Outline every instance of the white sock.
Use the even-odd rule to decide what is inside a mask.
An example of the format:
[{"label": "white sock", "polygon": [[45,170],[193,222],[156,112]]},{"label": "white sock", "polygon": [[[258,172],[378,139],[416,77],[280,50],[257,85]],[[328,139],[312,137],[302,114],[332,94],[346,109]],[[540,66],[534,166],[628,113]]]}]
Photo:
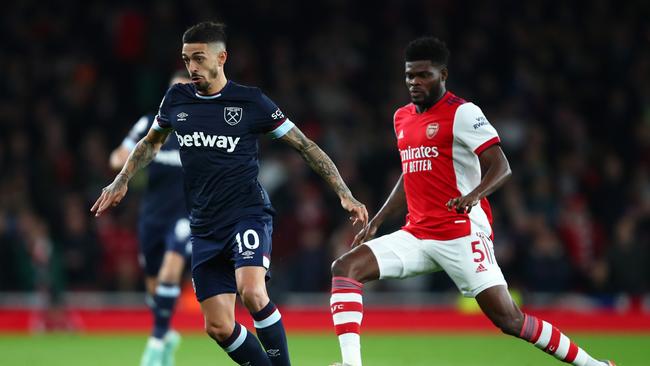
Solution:
[{"label": "white sock", "polygon": [[330,303],[333,321],[340,345],[343,365],[348,366],[361,366],[360,337],[360,327],[363,316],[362,289],[364,285],[352,279],[341,277],[334,277],[332,281],[332,294],[330,299]]},{"label": "white sock", "polygon": [[360,338],[359,334],[351,333],[345,333],[338,336],[342,357],[343,365],[348,366],[362,366],[360,347]]},{"label": "white sock", "polygon": [[154,338],[156,337],[151,337],[148,340],[148,344],[146,345],[150,348],[159,349],[163,349],[164,347],[164,342],[162,339]]},{"label": "white sock", "polygon": [[600,366],[607,365],[606,363],[596,360],[581,348],[574,344],[569,338],[556,328],[547,322],[525,313],[524,323],[519,337],[532,343],[538,348],[552,355],[558,359],[567,363],[570,363],[575,366]]}]

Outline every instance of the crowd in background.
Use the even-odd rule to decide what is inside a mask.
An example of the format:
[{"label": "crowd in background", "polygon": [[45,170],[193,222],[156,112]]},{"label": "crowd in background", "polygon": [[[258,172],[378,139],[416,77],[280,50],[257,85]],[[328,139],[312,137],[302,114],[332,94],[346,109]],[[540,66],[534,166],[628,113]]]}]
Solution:
[{"label": "crowd in background", "polygon": [[[393,110],[409,102],[404,82],[403,49],[410,39],[428,33],[446,41],[451,51],[447,89],[480,106],[499,132],[513,171],[512,179],[490,198],[495,216],[495,253],[511,287],[533,292],[576,291],[594,295],[625,293],[635,295],[649,292],[650,278],[650,24],[650,5],[645,2],[597,1],[552,3],[540,0],[491,2],[453,1],[302,2],[296,0],[272,2],[144,1],[137,5],[91,0],[82,2],[13,1],[3,6],[0,28],[4,34],[0,58],[0,200],[0,291],[26,291],[42,288],[57,294],[64,290],[142,290],[142,275],[137,260],[136,222],[146,174],[135,177],[126,200],[107,215],[96,219],[89,214],[90,205],[116,174],[108,167],[108,155],[142,114],[156,110],[172,72],[182,66],[180,52],[182,31],[200,20],[222,20],[229,25],[227,77],[240,83],[261,87],[297,125],[333,158],[355,195],[366,204],[372,216],[380,207],[401,173],[392,122]],[[263,137],[261,178],[277,210],[273,248],[273,287],[278,291],[327,291],[330,261],[347,249],[357,229],[351,227],[334,194],[294,151]],[[377,290],[408,287],[428,291],[445,291],[454,287],[444,275],[433,275],[412,283],[378,285]],[[379,234],[398,229],[405,218],[401,214],[385,224]]]}]

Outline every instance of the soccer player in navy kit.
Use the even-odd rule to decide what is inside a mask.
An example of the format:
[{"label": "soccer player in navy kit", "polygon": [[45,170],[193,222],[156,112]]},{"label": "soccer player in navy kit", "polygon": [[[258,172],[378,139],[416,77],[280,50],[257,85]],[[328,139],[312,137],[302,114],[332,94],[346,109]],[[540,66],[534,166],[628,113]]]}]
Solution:
[{"label": "soccer player in navy kit", "polygon": [[[186,195],[190,208],[191,239],[193,244],[192,261],[192,278],[205,320],[206,332],[240,365],[290,365],[287,342],[280,314],[267,295],[265,281],[270,262],[273,209],[266,192],[258,182],[258,136],[262,134],[284,141],[297,150],[314,171],[320,174],[336,192],[343,208],[349,212],[354,223],[366,224],[368,215],[365,207],[354,198],[329,157],[282,113],[276,105],[257,88],[242,86],[226,79],[224,67],[227,58],[224,25],[204,21],[188,29],[183,36],[182,57],[192,80],[192,84],[177,84],[170,88],[164,98],[152,129],[135,147],[122,170],[111,184],[104,188],[101,195],[91,209],[97,216],[120,202],[126,193],[128,182],[135,172],[150,163],[169,134],[178,140],[184,173]],[[253,316],[256,330],[264,349],[259,344],[255,336],[234,320],[236,292]]]},{"label": "soccer player in navy kit", "polygon": [[[187,208],[184,197],[182,167],[179,152],[178,140],[170,138],[161,147],[160,151],[148,167],[148,185],[142,201],[138,229],[140,261],[145,273],[145,285],[147,293],[147,304],[151,310],[154,321],[152,332],[141,360],[141,366],[170,366],[174,364],[174,353],[180,342],[180,335],[175,331],[169,329],[177,298],[180,294],[180,284],[187,257],[191,252],[190,231]],[[135,123],[122,143],[110,154],[110,167],[117,170],[123,167],[136,143],[144,137],[154,122],[155,114],[148,114],[143,116]],[[191,82],[185,70],[173,74],[169,85]]]}]

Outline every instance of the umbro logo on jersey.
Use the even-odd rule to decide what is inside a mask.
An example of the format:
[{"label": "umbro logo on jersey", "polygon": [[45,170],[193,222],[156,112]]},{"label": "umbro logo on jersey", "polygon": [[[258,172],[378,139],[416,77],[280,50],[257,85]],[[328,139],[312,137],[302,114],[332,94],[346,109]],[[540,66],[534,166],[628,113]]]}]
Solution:
[{"label": "umbro logo on jersey", "polygon": [[186,121],[186,118],[190,115],[186,114],[188,113],[182,112],[178,114],[177,115],[177,121]]},{"label": "umbro logo on jersey", "polygon": [[243,113],[243,109],[240,107],[225,107],[224,110],[224,118],[225,122],[232,126],[238,124],[241,120]]},{"label": "umbro logo on jersey", "polygon": [[427,125],[426,131],[426,135],[428,139],[432,139],[437,133],[439,129],[439,124],[437,123],[429,123],[431,124]]},{"label": "umbro logo on jersey", "polygon": [[483,272],[488,270],[483,266],[482,262],[481,264],[479,264],[475,272],[476,273],[478,273]]},{"label": "umbro logo on jersey", "polygon": [[252,251],[249,250],[242,253],[241,254],[244,259],[252,259],[255,253]]},{"label": "umbro logo on jersey", "polygon": [[280,354],[280,350],[278,349],[269,349],[268,348],[267,353],[269,356],[270,357],[278,357]]},{"label": "umbro logo on jersey", "polygon": [[404,137],[404,135],[403,130],[400,130],[399,135],[398,133],[397,139],[403,139]]}]

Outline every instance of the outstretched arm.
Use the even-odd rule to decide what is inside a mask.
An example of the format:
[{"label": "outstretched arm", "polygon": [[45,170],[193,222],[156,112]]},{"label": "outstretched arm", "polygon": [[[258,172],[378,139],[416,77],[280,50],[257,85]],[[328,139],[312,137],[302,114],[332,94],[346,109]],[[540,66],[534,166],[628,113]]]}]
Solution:
[{"label": "outstretched arm", "polygon": [[406,205],[406,199],[403,184],[403,173],[399,178],[391,193],[381,208],[377,213],[370,221],[355,237],[351,246],[354,247],[368,240],[372,239],[385,219],[402,210],[403,210]]},{"label": "outstretched arm", "polygon": [[304,135],[297,126],[293,128],[283,135],[280,139],[288,144],[298,151],[311,168],[321,176],[330,186],[335,192],[341,201],[342,207],[353,215],[351,218],[354,224],[359,221],[365,226],[368,220],[368,214],[365,206],[355,199],[347,186],[341,177],[335,165],[326,153],[321,150],[315,143]]},{"label": "outstretched arm", "polygon": [[480,183],[477,187],[465,196],[457,197],[451,199],[446,203],[449,210],[453,209],[458,213],[467,213],[483,198],[487,196],[503,185],[512,173],[507,159],[503,151],[499,145],[495,145],[480,153],[479,160],[484,173]]},{"label": "outstretched arm", "polygon": [[141,140],[136,145],[126,161],[126,162],[112,183],[103,189],[100,196],[91,209],[91,212],[95,212],[95,216],[100,216],[105,210],[118,204],[126,194],[128,187],[128,182],[138,170],[149,164],[153,159],[168,136],[169,132],[164,132],[153,129],[150,129],[147,135]]}]

